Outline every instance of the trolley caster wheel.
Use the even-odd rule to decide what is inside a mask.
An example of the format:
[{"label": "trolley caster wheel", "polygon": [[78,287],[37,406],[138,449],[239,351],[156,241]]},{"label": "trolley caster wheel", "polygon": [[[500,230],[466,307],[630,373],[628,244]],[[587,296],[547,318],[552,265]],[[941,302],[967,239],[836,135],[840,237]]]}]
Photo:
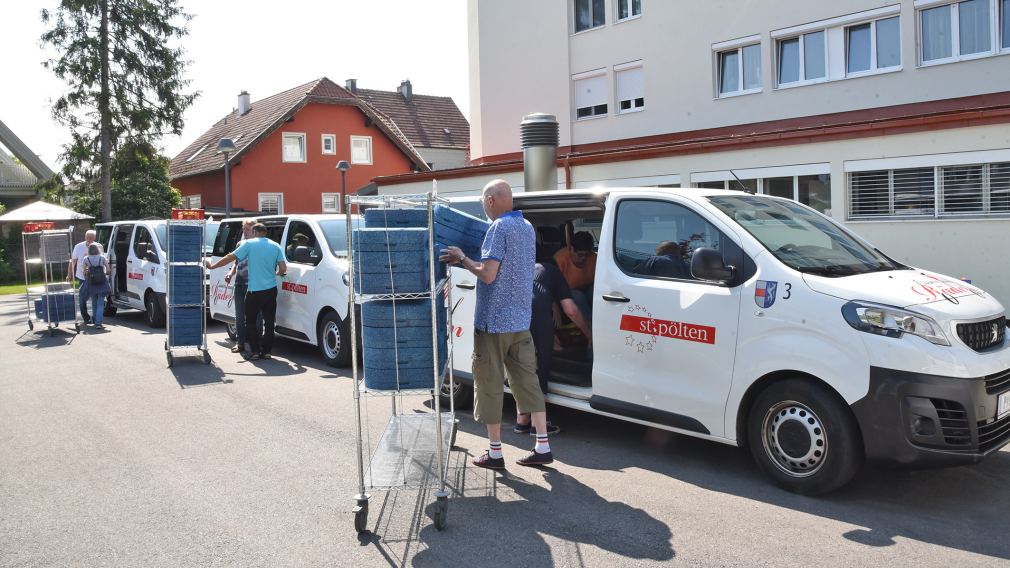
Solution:
[{"label": "trolley caster wheel", "polygon": [[171,352],[166,352],[167,365],[170,369],[172,367],[174,362],[174,358]]},{"label": "trolley caster wheel", "polygon": [[79,334],[81,331],[81,327],[79,323],[75,323],[74,328],[75,326],[75,331]]},{"label": "trolley caster wheel", "polygon": [[163,344],[165,352],[169,350],[168,342],[167,344],[167,339],[165,339]]},{"label": "trolley caster wheel", "polygon": [[34,329],[34,324],[30,319],[28,322],[28,327],[30,331],[33,331]]},{"label": "trolley caster wheel", "polygon": [[437,530],[444,530],[447,522],[447,497],[437,497],[434,513],[434,524]]},{"label": "trolley caster wheel", "polygon": [[209,351],[203,351],[201,356],[203,364],[207,365],[211,363],[212,360]]},{"label": "trolley caster wheel", "polygon": [[48,328],[48,335],[49,337],[53,337],[54,335],[54,331],[51,327],[49,330]]},{"label": "trolley caster wheel", "polygon": [[368,521],[368,495],[363,496],[365,497],[359,496],[355,499],[357,504],[352,510],[354,517],[354,526],[357,533],[363,533],[368,531],[367,525]]}]

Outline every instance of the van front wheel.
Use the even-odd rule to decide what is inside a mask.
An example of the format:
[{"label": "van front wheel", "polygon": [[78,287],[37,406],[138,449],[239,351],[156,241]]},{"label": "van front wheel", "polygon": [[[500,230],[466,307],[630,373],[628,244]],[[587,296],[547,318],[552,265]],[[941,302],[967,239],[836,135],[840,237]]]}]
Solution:
[{"label": "van front wheel", "polygon": [[772,384],[758,396],[749,413],[748,432],[750,450],[759,467],[779,485],[795,493],[813,495],[829,492],[842,486],[851,480],[862,464],[864,453],[858,427],[850,410],[838,396],[811,380],[792,379]]},{"label": "van front wheel", "polygon": [[347,322],[341,319],[335,311],[330,311],[324,315],[320,322],[318,332],[318,343],[321,355],[328,365],[336,367],[342,367],[348,365],[350,358],[350,336]]}]

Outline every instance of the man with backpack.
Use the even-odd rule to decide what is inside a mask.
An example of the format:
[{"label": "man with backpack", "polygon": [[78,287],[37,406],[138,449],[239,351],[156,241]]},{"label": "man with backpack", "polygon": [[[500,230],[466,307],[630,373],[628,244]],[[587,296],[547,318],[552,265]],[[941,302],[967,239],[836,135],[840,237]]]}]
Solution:
[{"label": "man with backpack", "polygon": [[73,250],[67,276],[67,282],[71,281],[71,278],[76,278],[80,287],[79,300],[81,314],[85,324],[91,323],[91,318],[88,313],[87,304],[90,294],[87,288],[86,277],[84,271],[83,259],[88,256],[90,247],[95,243],[99,247],[100,254],[104,254],[104,250],[101,244],[95,242],[96,236],[96,230],[87,230],[85,236],[85,240],[76,244]]}]

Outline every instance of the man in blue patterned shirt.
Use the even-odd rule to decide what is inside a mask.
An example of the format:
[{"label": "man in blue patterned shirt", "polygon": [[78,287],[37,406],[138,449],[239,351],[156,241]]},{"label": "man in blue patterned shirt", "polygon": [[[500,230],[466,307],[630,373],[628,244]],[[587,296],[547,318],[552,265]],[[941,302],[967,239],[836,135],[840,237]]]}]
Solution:
[{"label": "man in blue patterned shirt", "polygon": [[501,425],[505,372],[507,368],[510,387],[520,412],[530,413],[538,437],[533,453],[515,462],[525,466],[538,466],[553,462],[547,435],[545,404],[536,373],[536,355],[530,331],[535,255],[535,230],[519,211],[513,211],[512,190],[505,181],[499,179],[489,183],[483,188],[482,203],[487,217],[493,221],[486,234],[479,262],[467,258],[458,247],[451,246],[442,251],[441,261],[460,265],[478,278],[475,312],[472,368],[475,392],[474,418],[487,426],[490,448],[486,454],[472,461],[478,467],[501,470],[505,468],[501,445]]}]

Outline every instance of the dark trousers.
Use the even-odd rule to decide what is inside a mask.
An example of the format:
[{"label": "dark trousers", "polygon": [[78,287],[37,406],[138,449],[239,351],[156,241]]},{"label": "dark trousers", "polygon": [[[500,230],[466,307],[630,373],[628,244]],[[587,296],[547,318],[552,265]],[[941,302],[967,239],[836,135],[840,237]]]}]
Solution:
[{"label": "dark trousers", "polygon": [[555,332],[552,312],[539,319],[536,314],[532,319],[530,330],[537,356],[537,374],[541,390],[546,397],[548,390],[548,381],[551,376]]},{"label": "dark trousers", "polygon": [[[274,337],[274,331],[278,292],[276,286],[267,290],[255,291],[249,291],[245,296],[246,338],[249,343],[253,353],[271,353]],[[262,339],[256,322],[262,316],[263,326]]]},{"label": "dark trousers", "polygon": [[83,320],[89,320],[90,316],[87,308],[88,302],[91,297],[87,290],[87,280],[78,278],[79,306],[81,314]]},{"label": "dark trousers", "polygon": [[[236,345],[240,347],[244,350],[247,339],[246,306],[247,285],[240,285],[236,284],[234,290],[234,297],[233,299],[235,312],[236,340]],[[256,335],[261,335],[263,332],[263,318],[261,313],[256,322]]]}]

